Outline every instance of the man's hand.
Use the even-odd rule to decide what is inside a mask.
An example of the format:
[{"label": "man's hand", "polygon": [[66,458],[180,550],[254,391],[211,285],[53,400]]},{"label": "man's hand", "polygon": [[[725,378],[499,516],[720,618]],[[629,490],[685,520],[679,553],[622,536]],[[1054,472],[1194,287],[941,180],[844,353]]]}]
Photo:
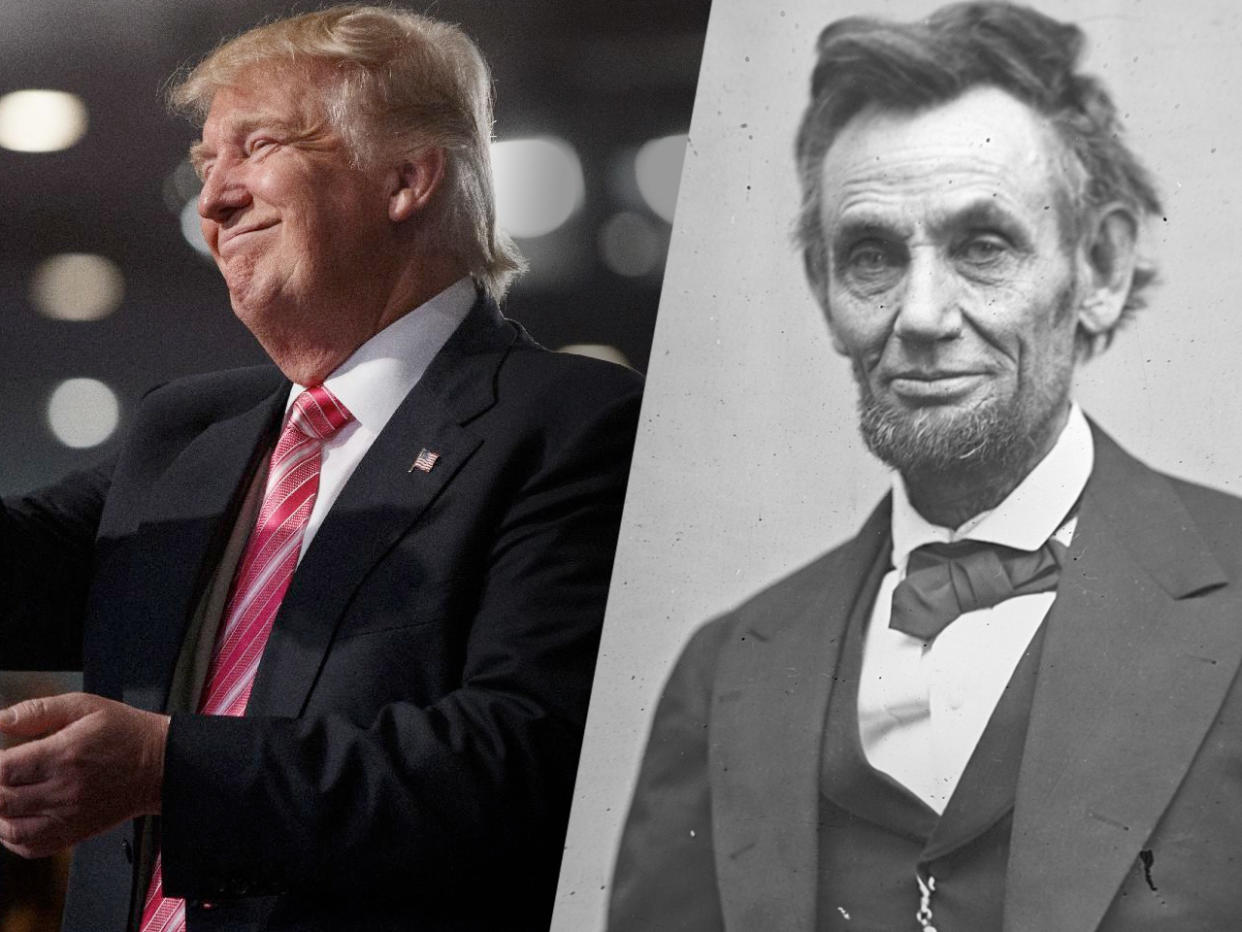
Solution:
[{"label": "man's hand", "polygon": [[0,734],[33,740],[0,752],[0,844],[22,857],[44,857],[135,816],[159,813],[163,774],[163,763],[169,718],[89,694],[75,693],[23,701],[0,712]]}]

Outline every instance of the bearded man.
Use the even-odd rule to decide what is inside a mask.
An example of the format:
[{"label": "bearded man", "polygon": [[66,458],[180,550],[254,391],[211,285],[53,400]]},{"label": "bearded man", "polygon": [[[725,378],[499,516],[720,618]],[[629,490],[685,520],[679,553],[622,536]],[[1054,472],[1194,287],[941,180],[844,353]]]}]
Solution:
[{"label": "bearded man", "polygon": [[1079,28],[1006,3],[965,3],[910,25],[853,17],[825,29],[796,148],[803,200],[798,229],[809,283],[858,384],[862,433],[872,453],[895,469],[892,489],[855,538],[698,631],[678,662],[659,704],[617,863],[609,928],[628,930],[1120,930],[1228,928],[1242,900],[1230,866],[1242,835],[1242,692],[1235,681],[1242,656],[1242,504],[1232,497],[1156,473],[1121,450],[1073,402],[1072,376],[1140,305],[1154,271],[1136,258],[1140,224],[1160,209],[1151,181],[1122,140],[1117,110],[1099,82],[1077,70],[1084,37]]}]

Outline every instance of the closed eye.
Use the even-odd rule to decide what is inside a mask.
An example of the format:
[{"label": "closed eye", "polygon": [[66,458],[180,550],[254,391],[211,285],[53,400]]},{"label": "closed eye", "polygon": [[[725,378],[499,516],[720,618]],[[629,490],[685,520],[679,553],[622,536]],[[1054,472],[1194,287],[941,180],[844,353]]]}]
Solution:
[{"label": "closed eye", "polygon": [[269,149],[277,144],[276,140],[270,137],[257,137],[248,141],[246,147],[246,155],[249,156],[261,155],[265,150]]}]

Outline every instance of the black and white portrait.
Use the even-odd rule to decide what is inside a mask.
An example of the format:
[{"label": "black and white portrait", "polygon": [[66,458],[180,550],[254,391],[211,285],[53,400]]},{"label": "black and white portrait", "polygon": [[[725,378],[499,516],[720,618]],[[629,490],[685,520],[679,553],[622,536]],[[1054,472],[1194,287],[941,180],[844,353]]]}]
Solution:
[{"label": "black and white portrait", "polygon": [[560,891],[554,929],[1067,929],[1223,928],[1240,906],[1228,866],[1242,829],[1238,668],[1242,655],[1242,550],[1234,360],[1242,335],[1232,281],[1237,183],[1235,17],[1225,5],[856,3],[765,6],[718,0],[713,8]]}]

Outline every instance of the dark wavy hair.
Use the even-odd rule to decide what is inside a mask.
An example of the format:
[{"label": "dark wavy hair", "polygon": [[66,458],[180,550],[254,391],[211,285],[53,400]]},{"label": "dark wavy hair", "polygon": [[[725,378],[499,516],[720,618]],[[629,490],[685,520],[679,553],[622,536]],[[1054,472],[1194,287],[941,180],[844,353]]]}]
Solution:
[{"label": "dark wavy hair", "polygon": [[[840,130],[869,105],[900,111],[916,111],[952,101],[968,89],[984,85],[1002,89],[1049,120],[1064,148],[1065,183],[1062,225],[1071,242],[1078,241],[1094,208],[1121,201],[1139,218],[1162,213],[1158,195],[1146,169],[1123,142],[1118,110],[1098,79],[1077,72],[1086,41],[1076,25],[1058,22],[1032,9],[1001,2],[967,2],[945,6],[924,20],[907,24],[856,16],[832,23],[819,34],[817,63],[811,78],[811,97],[796,138],[796,157],[803,198],[794,236],[802,251],[807,274],[821,304],[826,296],[827,259],[821,209],[823,160]],[[1139,263],[1118,326],[1144,305],[1144,292],[1156,277],[1153,265]],[[1106,347],[1112,331],[1102,341]]]}]

